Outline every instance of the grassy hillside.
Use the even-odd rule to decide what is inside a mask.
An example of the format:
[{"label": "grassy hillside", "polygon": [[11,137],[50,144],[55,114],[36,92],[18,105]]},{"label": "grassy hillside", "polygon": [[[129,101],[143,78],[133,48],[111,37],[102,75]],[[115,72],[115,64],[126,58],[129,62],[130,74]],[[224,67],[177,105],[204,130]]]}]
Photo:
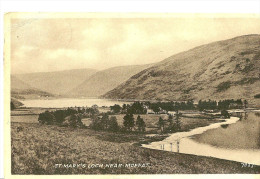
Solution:
[{"label": "grassy hillside", "polygon": [[133,76],[124,83],[104,95],[106,98],[129,99],[157,99],[161,100],[212,99],[241,98],[250,99],[253,103],[260,104],[259,99],[254,98],[254,95],[258,94],[260,90],[260,72],[260,35],[246,35],[227,40],[215,42],[210,44],[200,46],[190,50],[172,56]]},{"label": "grassy hillside", "polygon": [[78,69],[74,70],[70,70],[51,72],[41,72],[37,73],[19,74],[14,75],[16,78],[21,80],[33,87],[53,94],[61,95],[66,93],[81,83],[86,79],[96,72],[96,70],[92,69]]},{"label": "grassy hillside", "polygon": [[[56,174],[171,174],[214,173],[225,174],[238,173],[259,173],[259,166],[249,167],[242,167],[241,163],[208,157],[199,156],[177,153],[148,149],[132,144],[138,142],[146,136],[141,135],[101,132],[97,132],[87,129],[76,129],[46,125],[35,124],[17,123],[11,122],[11,161],[12,165],[11,174],[47,174],[51,175]],[[86,166],[70,167],[66,168],[63,166],[69,164],[83,164]],[[127,167],[127,164],[147,164],[143,167]],[[106,164],[122,164],[122,167],[106,167]],[[54,164],[63,164],[60,168]],[[93,164],[101,164],[93,168]]]},{"label": "grassy hillside", "polygon": [[97,97],[106,93],[119,85],[124,82],[132,76],[141,71],[151,66],[152,65],[137,65],[133,66],[122,66],[110,68],[102,71],[100,71],[94,74],[78,86],[73,89],[66,94],[70,95],[78,96],[93,97]]}]

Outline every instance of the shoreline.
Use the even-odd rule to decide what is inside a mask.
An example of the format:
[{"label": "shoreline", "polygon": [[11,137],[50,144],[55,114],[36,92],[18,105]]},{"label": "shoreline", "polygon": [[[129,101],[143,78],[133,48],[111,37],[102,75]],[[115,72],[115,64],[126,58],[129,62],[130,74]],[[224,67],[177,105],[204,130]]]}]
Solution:
[{"label": "shoreline", "polygon": [[[169,136],[164,138],[160,141],[154,141],[147,144],[142,143],[141,145],[143,148],[147,148],[156,150],[167,151],[175,153],[189,154],[194,155],[206,157],[212,157],[220,159],[232,161],[236,162],[240,162],[249,163],[255,165],[260,166],[260,162],[256,160],[254,160],[256,155],[257,157],[260,153],[259,151],[251,150],[251,154],[250,152],[249,156],[246,150],[232,150],[225,148],[219,148],[206,144],[197,142],[189,138],[197,134],[201,134],[209,130],[218,128],[219,127],[224,124],[232,124],[236,123],[239,119],[238,117],[231,117],[230,119],[226,119],[225,122],[217,123],[210,124],[209,126],[201,127],[192,130],[188,132],[183,132],[175,133]],[[173,146],[177,146],[183,149],[182,150],[182,151],[173,150]],[[244,156],[243,161],[238,159],[238,158],[232,156],[238,156],[236,155]],[[192,146],[193,150],[187,149],[185,149],[185,146]],[[210,153],[206,151],[211,151]],[[231,121],[229,120],[234,119]]]}]

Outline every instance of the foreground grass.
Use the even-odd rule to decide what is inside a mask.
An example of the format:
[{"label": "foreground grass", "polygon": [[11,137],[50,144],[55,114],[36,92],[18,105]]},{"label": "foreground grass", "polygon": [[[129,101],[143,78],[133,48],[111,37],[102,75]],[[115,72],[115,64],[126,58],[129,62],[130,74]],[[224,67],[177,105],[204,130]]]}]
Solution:
[{"label": "foreground grass", "polygon": [[[241,163],[223,160],[214,158],[174,153],[143,148],[132,144],[141,140],[145,136],[134,134],[116,134],[104,132],[97,132],[87,129],[76,129],[36,124],[16,123],[11,123],[12,151],[12,174],[156,174],[193,173],[260,173],[260,167],[256,166],[253,168],[242,168]],[[88,165],[93,164],[127,164],[150,163],[145,167],[132,167],[110,168],[105,167],[99,168],[84,168],[80,167],[76,168],[56,168],[54,164],[81,164],[79,163]]]}]

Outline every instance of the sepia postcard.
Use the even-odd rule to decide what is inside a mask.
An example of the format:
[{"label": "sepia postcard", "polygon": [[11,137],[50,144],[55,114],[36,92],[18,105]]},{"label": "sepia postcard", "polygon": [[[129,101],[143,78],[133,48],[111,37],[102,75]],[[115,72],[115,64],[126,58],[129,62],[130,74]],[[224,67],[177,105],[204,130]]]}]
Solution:
[{"label": "sepia postcard", "polygon": [[5,85],[4,90],[5,106],[5,178],[43,178],[50,177],[73,178],[77,177],[112,178],[157,177],[161,174],[184,178],[201,174],[242,174],[251,178],[259,178],[260,170],[260,14],[201,14],[133,13],[6,13],[4,25],[4,65]]}]

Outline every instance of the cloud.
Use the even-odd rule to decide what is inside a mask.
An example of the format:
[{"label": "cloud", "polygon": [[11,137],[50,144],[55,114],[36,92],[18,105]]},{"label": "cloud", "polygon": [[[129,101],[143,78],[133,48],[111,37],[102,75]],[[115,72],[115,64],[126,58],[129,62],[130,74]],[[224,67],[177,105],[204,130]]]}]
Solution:
[{"label": "cloud", "polygon": [[174,54],[203,44],[247,34],[260,32],[260,27],[257,19],[217,19],[203,18],[199,19],[189,18],[163,18],[165,19],[155,18],[138,19],[132,18],[117,18],[89,19],[16,19],[12,21],[11,42],[11,58],[12,72],[17,73],[22,73],[42,71],[49,71],[62,70],[76,68],[88,68],[103,69],[120,65],[133,65],[158,62]]}]

